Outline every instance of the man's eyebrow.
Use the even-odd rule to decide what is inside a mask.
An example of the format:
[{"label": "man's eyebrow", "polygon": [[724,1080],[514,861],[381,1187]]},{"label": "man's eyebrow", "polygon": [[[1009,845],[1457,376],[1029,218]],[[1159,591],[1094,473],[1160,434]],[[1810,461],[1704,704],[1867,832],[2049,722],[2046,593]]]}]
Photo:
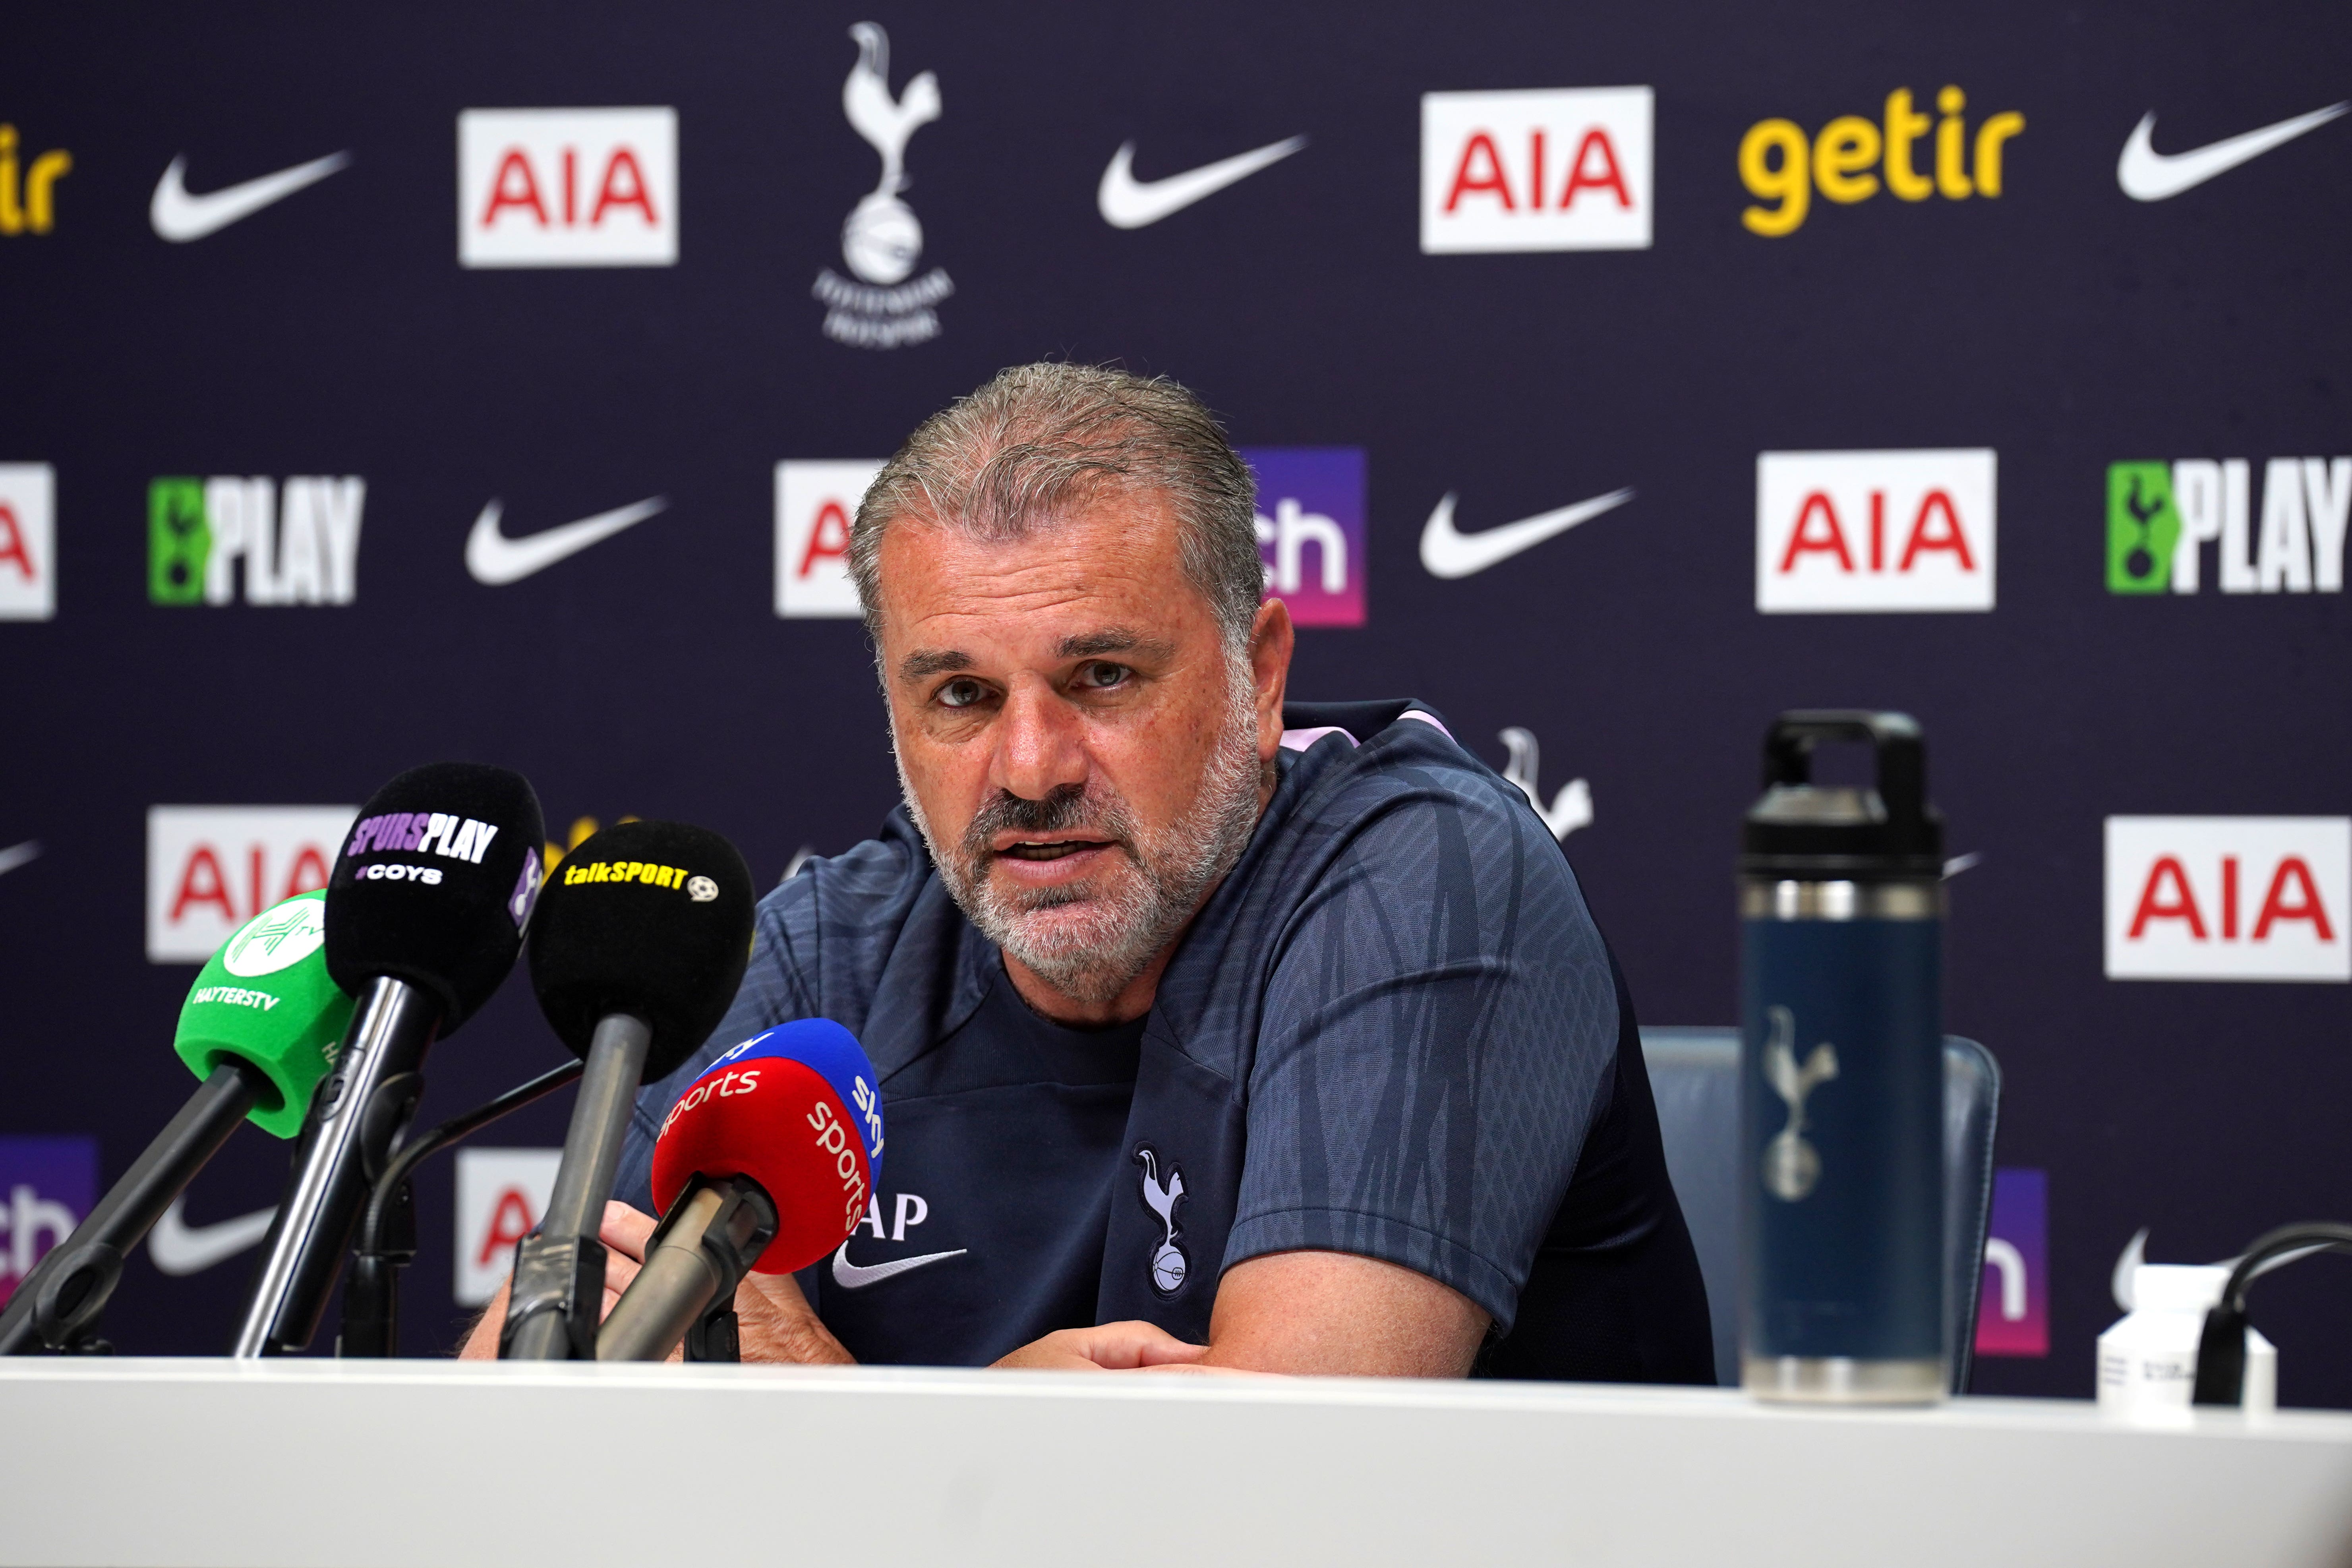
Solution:
[{"label": "man's eyebrow", "polygon": [[910,655],[900,663],[900,674],[902,680],[919,680],[933,675],[967,669],[974,663],[970,656],[960,651],[925,649]]},{"label": "man's eyebrow", "polygon": [[1066,637],[1057,646],[1057,656],[1062,658],[1081,658],[1124,653],[1132,653],[1164,660],[1173,656],[1173,645],[1159,639],[1149,638],[1129,628],[1115,626]]}]

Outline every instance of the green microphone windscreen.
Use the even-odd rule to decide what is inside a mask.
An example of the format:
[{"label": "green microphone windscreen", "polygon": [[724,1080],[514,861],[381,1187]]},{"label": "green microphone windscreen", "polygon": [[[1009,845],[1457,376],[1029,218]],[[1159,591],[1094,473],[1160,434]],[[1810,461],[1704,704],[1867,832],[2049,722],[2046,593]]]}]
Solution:
[{"label": "green microphone windscreen", "polygon": [[238,929],[205,964],[184,1005],[174,1040],[175,1051],[199,1079],[205,1079],[226,1059],[250,1063],[268,1082],[248,1119],[275,1136],[290,1140],[299,1132],[314,1090],[328,1071],[353,1011],[354,1001],[330,978],[324,951],[326,895],[323,890],[299,895],[265,910]]}]

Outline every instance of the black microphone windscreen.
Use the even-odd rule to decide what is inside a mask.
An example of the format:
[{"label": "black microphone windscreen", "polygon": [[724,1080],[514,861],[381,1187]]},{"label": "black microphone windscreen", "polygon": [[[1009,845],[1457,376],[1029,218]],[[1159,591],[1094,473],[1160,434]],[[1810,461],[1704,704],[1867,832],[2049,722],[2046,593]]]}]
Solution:
[{"label": "black microphone windscreen", "polygon": [[614,824],[576,846],[547,879],[529,937],[530,970],[541,1009],[566,1047],[585,1058],[599,1019],[613,1014],[632,1014],[650,1026],[652,1038],[643,1079],[665,1078],[700,1047],[724,1016],[746,970],[754,921],[754,889],[749,868],[734,845],[719,834],[680,823],[639,821]]},{"label": "black microphone windscreen", "polygon": [[542,867],[542,815],[531,785],[516,772],[485,764],[443,762],[404,772],[379,789],[360,813],[331,874],[326,900],[324,945],[329,973],[339,986],[355,994],[379,975],[405,981],[436,998],[444,1012],[438,1033],[451,1034],[494,993],[515,962]]}]

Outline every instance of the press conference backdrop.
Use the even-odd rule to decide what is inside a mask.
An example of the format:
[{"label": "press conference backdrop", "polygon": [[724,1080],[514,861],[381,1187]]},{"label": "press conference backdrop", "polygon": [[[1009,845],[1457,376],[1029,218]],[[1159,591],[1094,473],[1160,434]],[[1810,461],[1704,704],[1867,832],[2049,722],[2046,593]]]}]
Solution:
[{"label": "press conference backdrop", "polygon": [[[2117,1255],[2214,1260],[2274,1222],[2352,1211],[2344,1150],[2352,877],[2344,543],[2352,492],[2346,261],[2352,224],[2352,25],[2340,7],[1968,5],[952,6],[80,7],[11,17],[0,62],[0,662],[6,700],[0,787],[0,1288],[116,1176],[191,1087],[165,1042],[196,962],[253,909],[320,879],[353,805],[400,767],[440,756],[501,762],[535,781],[555,843],[629,814],[704,822],[740,843],[764,883],[870,833],[896,797],[878,702],[839,554],[865,478],[919,419],[1008,363],[1055,356],[1177,376],[1218,408],[1258,469],[1268,578],[1303,626],[1292,689],[1319,699],[1414,694],[1517,781],[1563,840],[1652,1023],[1735,1016],[1731,860],[1767,719],[1788,705],[1895,706],[1922,719],[1952,846],[1948,1027],[1989,1042],[2007,1071],[1980,1389],[2086,1394]],[[220,1352],[288,1148],[243,1131],[133,1263],[106,1322],[125,1351]],[[566,1101],[556,1100],[424,1175],[406,1346],[446,1348],[542,1194]],[[519,982],[431,1057],[425,1117],[446,1116],[562,1058]],[[2331,1264],[2267,1282],[2256,1301],[2291,1403],[2352,1404]],[[955,1194],[883,1192],[859,1247],[876,1260],[911,1251]]]}]

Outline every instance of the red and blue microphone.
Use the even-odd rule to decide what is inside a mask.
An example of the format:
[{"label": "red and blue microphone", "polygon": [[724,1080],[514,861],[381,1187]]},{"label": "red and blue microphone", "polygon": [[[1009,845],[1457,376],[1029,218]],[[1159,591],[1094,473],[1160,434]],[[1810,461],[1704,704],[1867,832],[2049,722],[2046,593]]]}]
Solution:
[{"label": "red and blue microphone", "polygon": [[661,1360],[684,1338],[688,1360],[740,1359],[732,1300],[743,1273],[793,1273],[822,1259],[841,1245],[865,1215],[879,1179],[884,1145],[882,1108],[874,1068],[850,1031],[832,1020],[806,1018],[772,1028],[725,1053],[681,1095],[663,1123],[652,1161],[651,1191],[665,1213],[646,1248],[645,1265],[603,1324],[595,1347],[598,1360]]}]

